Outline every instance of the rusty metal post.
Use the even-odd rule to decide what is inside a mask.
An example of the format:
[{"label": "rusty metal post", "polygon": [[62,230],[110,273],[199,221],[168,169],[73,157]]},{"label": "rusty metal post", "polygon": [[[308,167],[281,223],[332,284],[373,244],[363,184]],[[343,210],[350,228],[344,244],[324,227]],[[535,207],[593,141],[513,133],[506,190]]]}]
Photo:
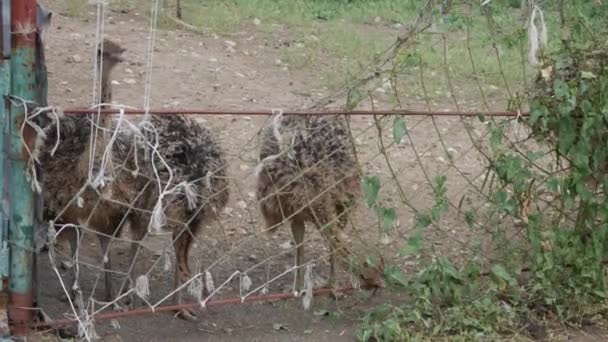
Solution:
[{"label": "rusty metal post", "polygon": [[[9,289],[10,293],[9,320],[14,335],[26,335],[33,314],[32,309],[33,298],[32,293],[33,253],[34,204],[34,198],[31,186],[26,176],[29,157],[23,141],[27,144],[30,149],[34,146],[35,134],[34,130],[27,125],[22,133],[22,126],[25,120],[26,110],[22,105],[12,105],[10,109],[10,144],[9,155],[10,177],[10,226],[9,230],[10,252],[10,270]],[[35,101],[35,49],[36,27],[36,0],[11,0],[11,26],[12,38],[11,61],[11,95],[27,101]]]},{"label": "rusty metal post", "polygon": [[[8,133],[8,127],[7,123],[8,113],[8,107],[5,99],[10,93],[10,52],[11,48],[10,21],[10,1],[0,0],[0,57],[2,58],[0,66],[0,158],[0,243],[4,243],[7,240],[8,218],[9,213],[7,200],[6,181],[4,177],[8,173],[6,169],[6,151],[5,149],[7,145],[5,139]],[[0,290],[8,275],[8,254],[5,258],[0,251]]]},{"label": "rusty metal post", "polygon": [[10,92],[10,59],[11,45],[10,22],[10,0],[0,0],[0,55],[1,59],[0,64],[0,336],[8,336],[10,332],[8,324],[8,288],[9,264],[8,241],[8,223],[9,211],[7,186],[8,182],[7,155],[6,151],[8,132],[8,108],[4,99]]}]

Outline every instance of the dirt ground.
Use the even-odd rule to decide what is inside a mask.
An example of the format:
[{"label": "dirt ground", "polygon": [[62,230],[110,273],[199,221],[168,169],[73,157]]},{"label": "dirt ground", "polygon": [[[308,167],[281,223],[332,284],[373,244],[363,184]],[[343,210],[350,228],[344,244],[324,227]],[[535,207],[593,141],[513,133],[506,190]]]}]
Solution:
[{"label": "dirt ground", "polygon": [[[310,69],[294,70],[280,61],[277,48],[291,38],[279,29],[268,36],[251,28],[229,37],[199,34],[178,30],[156,32],[151,84],[151,106],[156,108],[297,109],[305,107],[330,92],[320,85],[319,75]],[[411,207],[401,206],[397,229],[388,235],[380,232],[373,212],[364,206],[354,214],[351,238],[355,243],[381,251],[386,258],[408,272],[416,269],[416,257],[397,258],[398,251],[413,226],[414,209],[428,208],[432,202],[432,189],[428,180],[439,174],[447,175],[448,196],[456,206],[462,198],[471,207],[483,206],[483,195],[477,190],[483,181],[484,158],[473,148],[471,137],[459,119],[446,119],[434,122],[429,118],[407,118],[409,139],[385,149],[397,173],[398,183],[393,180],[380,151],[378,135],[372,117],[354,117],[352,123],[363,172],[379,175],[383,182],[381,197],[383,203],[397,203],[400,185]],[[303,311],[300,299],[265,303],[231,305],[205,309],[196,323],[183,321],[165,313],[120,319],[120,330],[107,322],[98,322],[95,329],[106,341],[196,341],[350,341],[354,339],[357,319],[376,303],[406,300],[397,294],[381,293],[370,299],[366,293],[357,293],[337,302],[324,298],[315,299],[313,310]],[[270,235],[260,232],[261,224],[253,194],[255,183],[254,170],[257,162],[256,133],[267,117],[207,116],[199,119],[215,133],[227,154],[232,185],[230,202],[223,214],[221,225],[209,227],[190,255],[195,269],[203,269],[213,264],[211,271],[217,286],[235,271],[261,265],[248,272],[255,287],[289,268],[293,262],[290,232],[286,228]],[[62,107],[87,106],[92,102],[93,73],[96,21],[93,11],[82,18],[65,17],[62,1],[44,1],[54,13],[53,24],[47,37],[46,53],[49,76],[49,104]],[[135,12],[108,12],[105,24],[105,35],[126,48],[125,60],[113,74],[113,95],[115,103],[139,107],[143,106],[146,74],[146,52],[150,32],[147,18]],[[161,235],[144,240],[146,249],[137,261],[137,271],[142,274],[149,271],[151,301],[159,300],[171,291],[172,275],[160,265],[171,252],[166,252],[168,237]],[[462,216],[457,212],[443,218],[445,228],[429,231],[428,240],[441,255],[456,259],[470,252],[472,231],[467,227]],[[60,283],[45,255],[40,255],[41,306],[52,318],[61,318],[70,311],[63,297]],[[80,255],[83,266],[79,283],[86,296],[102,291],[99,249],[95,239],[88,237]],[[308,230],[307,257],[319,259],[315,271],[321,280],[328,272],[324,243],[312,228]],[[116,241],[113,250],[114,268],[126,270],[128,244]],[[270,293],[291,291],[292,276],[288,274],[269,284]],[[231,282],[219,293],[218,299],[238,296],[239,282]],[[388,145],[392,141],[391,120],[382,135]],[[477,138],[484,134],[484,125],[474,125],[473,133]],[[379,93],[377,106],[389,107]],[[342,285],[348,284],[348,275],[340,272]],[[387,34],[397,35],[397,30],[386,28]]]}]

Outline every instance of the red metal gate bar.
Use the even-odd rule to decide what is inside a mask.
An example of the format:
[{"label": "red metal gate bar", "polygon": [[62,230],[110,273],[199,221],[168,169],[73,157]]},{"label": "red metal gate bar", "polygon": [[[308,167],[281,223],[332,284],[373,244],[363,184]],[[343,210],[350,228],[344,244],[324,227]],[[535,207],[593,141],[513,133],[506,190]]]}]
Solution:
[{"label": "red metal gate bar", "polygon": [[[93,319],[96,322],[137,315],[171,311],[176,311],[182,309],[191,309],[200,308],[201,304],[200,302],[175,305],[160,306],[154,309],[149,308],[136,309],[125,311],[102,313],[95,315]],[[268,301],[273,301],[285,299],[295,298],[295,294],[293,293],[279,293],[245,297],[244,301],[242,298],[233,298],[208,301],[204,307],[222,306],[229,304],[239,304],[245,302]],[[42,322],[31,325],[31,328],[54,328],[76,324],[78,321],[75,319],[59,319],[46,322]],[[327,287],[313,290],[313,295],[315,296],[332,293],[332,290]],[[350,286],[337,289],[333,292],[340,293],[352,292],[356,289]]]},{"label": "red metal gate bar", "polygon": [[[302,115],[306,114],[315,115],[393,115],[420,116],[426,116],[430,115],[437,116],[462,116],[473,117],[481,115],[495,117],[510,117],[527,116],[528,112],[496,111],[462,111],[444,110],[432,111],[403,109],[405,110],[352,110],[328,109],[330,110],[302,111],[281,111],[285,115]],[[177,109],[150,109],[147,113],[155,115],[173,115],[177,114],[198,115],[272,115],[279,110],[240,110],[236,109],[232,110],[228,109]],[[66,114],[90,114],[93,110],[89,108],[67,108],[62,111]],[[145,109],[125,109],[123,113],[131,115],[145,114]],[[106,114],[110,113],[115,114],[120,112],[116,109],[104,109],[99,112]]]},{"label": "red metal gate bar", "polygon": [[[162,306],[154,309],[150,308],[135,309],[121,312],[115,312],[101,313],[94,316],[95,322],[131,316],[170,311],[176,311],[180,309],[191,308],[200,308],[200,302],[190,303],[175,305]],[[221,306],[231,304],[240,304],[245,302],[268,301],[272,301],[295,298],[295,294],[292,292],[290,293],[278,293],[254,296],[250,296],[244,299],[238,298],[221,299],[207,302],[205,307]],[[42,322],[30,325],[31,328],[54,328],[76,324],[78,321],[74,319],[59,319],[46,322]],[[325,288],[322,288],[313,290],[313,295],[316,296],[331,293],[333,289]],[[334,291],[336,293],[345,293],[357,290],[349,285],[348,287],[339,288]],[[520,273],[526,273],[531,271],[531,267],[524,267],[520,269]],[[486,277],[490,275],[491,271],[485,271],[480,273],[480,277]],[[600,262],[604,266],[608,266],[608,258]],[[362,290],[367,288],[361,285]]]}]

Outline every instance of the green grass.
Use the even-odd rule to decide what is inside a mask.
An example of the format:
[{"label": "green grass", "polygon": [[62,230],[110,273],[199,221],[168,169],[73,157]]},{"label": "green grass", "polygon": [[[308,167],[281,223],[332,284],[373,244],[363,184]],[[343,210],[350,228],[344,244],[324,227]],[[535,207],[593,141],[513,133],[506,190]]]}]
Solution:
[{"label": "green grass", "polygon": [[[358,76],[358,71],[394,42],[413,20],[424,1],[415,0],[182,0],[183,21],[222,36],[245,32],[257,33],[263,39],[287,36],[290,44],[279,48],[278,57],[292,69],[301,69],[317,74],[321,85],[331,90]],[[491,105],[506,106],[507,99],[523,93],[532,70],[526,66],[527,41],[526,30],[521,20],[522,12],[513,6],[520,1],[497,0],[493,16],[498,31],[490,31],[490,25],[478,6],[455,5],[449,14],[441,19],[435,9],[433,33],[418,36],[415,42],[399,53],[398,59],[412,60],[394,71],[398,78],[399,97],[412,98],[440,106],[454,105],[453,96],[467,105],[482,107],[486,98]],[[545,15],[551,41],[559,38],[558,25],[559,17],[553,7],[548,4]],[[150,3],[140,0],[112,0],[110,4],[114,9],[135,9],[149,11]],[[69,15],[80,16],[86,8],[86,0],[66,0]],[[175,29],[174,23],[161,15],[160,26],[166,29]],[[174,16],[176,2],[167,0],[165,10]],[[597,20],[590,16],[590,30]],[[498,58],[492,45],[497,47],[499,54]],[[390,94],[392,89],[384,89]]]},{"label": "green grass", "polygon": [[299,0],[288,1],[284,0],[240,0],[226,1],[214,0],[202,2],[195,0],[186,0],[183,5],[187,18],[191,23],[222,31],[228,28],[235,28],[247,23],[249,19],[257,18],[263,22],[282,24],[292,26],[306,26],[315,21],[346,21],[354,23],[366,23],[373,22],[378,16],[387,22],[403,22],[415,15],[418,1],[410,0],[345,1]]},{"label": "green grass", "polygon": [[[418,1],[379,0],[375,1],[327,1],[235,0],[231,1],[207,1],[203,3],[187,0],[184,6],[185,20],[197,26],[205,27],[218,34],[255,30],[254,20],[259,20],[258,31],[266,32],[279,30],[288,34],[291,42],[280,50],[280,58],[292,68],[310,70],[318,74],[322,85],[330,89],[335,89],[354,77],[360,69],[395,41],[404,28],[417,14]],[[445,35],[446,53],[445,57],[443,35],[421,35],[414,47],[403,52],[403,58],[410,58],[413,52],[420,61],[399,71],[401,80],[405,83],[398,87],[406,92],[399,96],[428,97],[433,104],[452,102],[451,94],[477,104],[482,102],[478,82],[487,97],[503,104],[507,98],[523,91],[525,50],[522,57],[521,44],[525,44],[524,36],[513,38],[517,30],[504,33],[510,40],[500,41],[489,32],[485,18],[479,12],[467,13],[457,9],[441,24],[437,24],[437,29]],[[520,11],[514,9],[511,14],[502,16],[496,20],[502,26],[519,20]],[[477,72],[473,71],[466,38],[467,24],[471,32],[471,51]],[[492,46],[494,42],[499,47],[502,69]],[[420,68],[421,64],[427,92],[423,91]],[[448,87],[446,69],[451,79],[453,90]]]},{"label": "green grass", "polygon": [[[299,69],[314,68],[320,79],[322,85],[332,89],[340,85],[363,64],[367,64],[375,54],[379,53],[396,39],[397,30],[390,30],[385,26],[410,21],[416,14],[416,1],[410,0],[346,1],[310,1],[236,0],[232,1],[207,1],[203,3],[196,1],[184,1],[184,20],[196,26],[204,27],[217,34],[228,34],[256,29],[263,32],[269,32],[280,30],[288,32],[291,42],[279,52],[279,57],[292,68]],[[259,27],[253,24],[259,19]],[[378,27],[385,30],[379,32]]]},{"label": "green grass", "polygon": [[[362,66],[368,64],[402,34],[415,17],[423,1],[416,0],[182,0],[184,21],[219,35],[243,32],[257,32],[262,39],[270,39],[277,34],[288,37],[290,44],[280,48],[278,57],[292,69],[301,69],[317,74],[321,85],[331,90],[339,87],[357,75]],[[420,35],[414,44],[400,52],[399,59],[416,59],[397,70],[399,97],[428,100],[432,105],[454,105],[452,95],[463,100],[464,105],[482,106],[485,98],[492,103],[506,106],[506,99],[523,93],[531,71],[526,67],[527,39],[521,19],[521,10],[512,7],[517,1],[497,0],[496,4],[503,7],[492,15],[501,32],[492,32],[486,19],[478,7],[457,6],[440,22],[438,14],[434,19],[434,31],[441,33]],[[110,5],[116,9],[135,9],[149,11],[150,3],[140,0],[111,0]],[[550,5],[545,14],[551,39],[558,38],[558,15]],[[86,0],[66,0],[69,15],[80,16],[86,8]],[[164,29],[175,29],[175,23],[162,16],[159,22]],[[172,15],[175,11],[175,1],[167,0],[166,11]],[[500,52],[500,63],[493,48],[494,43]],[[467,46],[467,27],[471,36]],[[452,82],[451,89],[447,81],[448,74]],[[475,63],[475,72],[471,60]]]},{"label": "green grass", "polygon": [[365,31],[355,24],[344,22],[337,22],[329,24],[310,28],[292,29],[290,35],[294,40],[291,44],[280,51],[281,59],[293,68],[298,69],[311,69],[319,75],[322,85],[332,89],[339,86],[353,73],[360,69],[362,65],[368,63],[374,55],[381,52],[394,41],[395,37],[382,32]]},{"label": "green grass", "polygon": [[110,0],[109,3],[110,8],[115,8],[121,10],[131,10],[135,9],[138,4],[138,2],[137,1],[129,0]]},{"label": "green grass", "polygon": [[[390,46],[414,19],[423,1],[412,0],[182,0],[183,21],[221,36],[244,32],[258,32],[258,38],[270,40],[277,36],[288,36],[289,44],[280,48],[278,57],[292,69],[301,69],[317,74],[321,85],[331,90],[342,86],[346,81],[357,77],[361,67],[368,64],[380,53]],[[466,6],[455,6],[441,23],[437,15],[434,19],[434,29],[442,34],[420,35],[414,44],[400,52],[399,58],[416,60],[395,71],[399,79],[399,97],[422,99],[428,97],[429,103],[440,105],[453,104],[452,94],[465,102],[480,106],[483,98],[480,87],[489,101],[505,105],[505,99],[523,92],[525,79],[526,37],[522,35],[521,10],[511,8],[493,17],[503,31],[499,34],[490,31],[486,19],[479,10],[472,10]],[[149,10],[149,3],[138,0],[115,0],[110,4],[115,8],[132,8],[136,6],[143,10]],[[176,28],[174,23],[161,17],[160,26],[166,29]],[[174,16],[175,2],[168,0],[166,11]],[[496,44],[500,52],[501,67],[491,44]],[[66,0],[72,4],[74,12],[80,11],[76,4],[84,0]],[[554,16],[546,15],[550,26],[556,24]],[[470,54],[467,45],[467,26],[470,32]],[[447,74],[451,79],[453,89],[448,86]],[[471,54],[477,71],[472,71]],[[444,38],[447,52],[444,57]]]}]

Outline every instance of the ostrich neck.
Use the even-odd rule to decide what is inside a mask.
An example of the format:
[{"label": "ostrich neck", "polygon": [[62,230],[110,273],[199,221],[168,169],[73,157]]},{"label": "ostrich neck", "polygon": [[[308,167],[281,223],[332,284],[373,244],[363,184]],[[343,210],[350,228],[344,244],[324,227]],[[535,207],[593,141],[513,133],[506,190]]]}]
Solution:
[{"label": "ostrich neck", "polygon": [[[111,71],[111,68],[104,65],[101,76],[101,94],[100,101],[103,105],[99,109],[107,109],[111,107],[109,104],[112,102],[112,93],[111,88],[112,88],[110,75]],[[108,129],[112,126],[112,115],[102,115],[100,119],[100,125]],[[105,131],[104,134],[105,137]]]},{"label": "ostrich neck", "polygon": [[111,103],[112,101],[111,83],[110,74],[110,70],[106,70],[102,73],[101,88],[101,103]]}]

